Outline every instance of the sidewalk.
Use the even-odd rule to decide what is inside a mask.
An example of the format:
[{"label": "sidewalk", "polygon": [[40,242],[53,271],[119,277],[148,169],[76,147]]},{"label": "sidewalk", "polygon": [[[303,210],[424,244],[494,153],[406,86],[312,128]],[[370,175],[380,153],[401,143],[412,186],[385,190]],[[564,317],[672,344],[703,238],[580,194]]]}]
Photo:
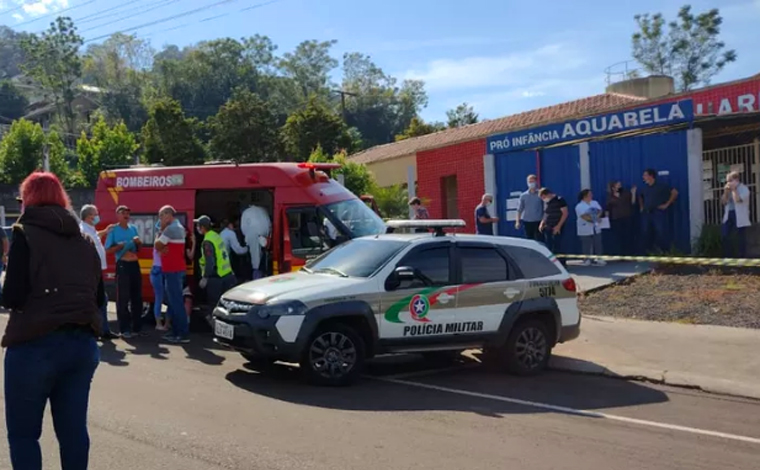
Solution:
[{"label": "sidewalk", "polygon": [[687,325],[596,317],[584,317],[581,326],[581,335],[577,340],[556,346],[550,366],[554,369],[636,379],[645,379],[671,385],[696,387],[711,392],[760,399],[760,330],[698,325]]},{"label": "sidewalk", "polygon": [[580,292],[586,292],[595,290],[621,281],[629,277],[635,276],[650,271],[651,267],[648,263],[628,262],[611,262],[604,266],[581,266],[582,261],[572,260],[567,263],[567,269],[577,282]]}]

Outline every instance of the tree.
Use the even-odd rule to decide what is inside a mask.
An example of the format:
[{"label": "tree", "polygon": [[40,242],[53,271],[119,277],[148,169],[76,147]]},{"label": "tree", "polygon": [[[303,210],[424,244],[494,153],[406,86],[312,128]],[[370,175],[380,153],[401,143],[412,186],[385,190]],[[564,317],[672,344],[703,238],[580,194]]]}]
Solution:
[{"label": "tree", "polygon": [[366,55],[359,53],[348,53],[343,56],[343,75],[342,90],[351,94],[346,101],[346,121],[349,126],[356,127],[362,136],[364,148],[387,143],[407,128],[411,120],[428,103],[422,82],[411,80],[404,81],[400,87],[396,79],[388,75]]},{"label": "tree", "polygon": [[477,123],[479,119],[478,115],[471,106],[466,103],[463,103],[455,108],[446,112],[449,128],[454,128]]},{"label": "tree", "polygon": [[350,151],[351,138],[342,119],[320,100],[316,96],[312,95],[305,109],[291,115],[283,128],[282,133],[287,152],[295,159],[301,161],[306,161],[319,145],[330,155],[335,154],[340,150],[345,149]]},{"label": "tree", "polygon": [[94,187],[102,170],[126,167],[134,163],[136,152],[138,148],[134,135],[129,132],[125,123],[120,122],[111,127],[107,123],[101,116],[92,128],[92,135],[88,138],[84,131],[77,141],[78,171],[91,187]]},{"label": "tree", "polygon": [[330,85],[329,75],[338,65],[338,61],[330,55],[331,48],[338,42],[334,40],[324,41],[309,40],[299,44],[293,52],[284,54],[279,63],[279,67],[284,75],[294,81],[301,95],[301,99],[306,99],[313,95],[326,96]]},{"label": "tree", "polygon": [[373,177],[365,165],[359,164],[355,162],[347,160],[347,154],[343,151],[339,152],[331,156],[322,147],[318,145],[309,157],[308,161],[314,163],[335,163],[341,165],[341,167],[332,171],[332,177],[342,174],[344,178],[344,184],[347,189],[358,196],[369,193],[376,185]]},{"label": "tree", "polygon": [[443,130],[446,126],[441,123],[426,124],[420,117],[414,117],[407,128],[403,133],[396,136],[395,140],[398,141],[433,133]]},{"label": "tree", "polygon": [[408,218],[409,214],[408,200],[409,201],[407,190],[400,185],[394,185],[386,187],[377,187],[376,185],[371,189],[371,193],[374,197],[380,211],[384,218]]},{"label": "tree", "polygon": [[167,166],[190,165],[201,164],[205,159],[205,150],[197,136],[197,124],[192,120],[186,118],[178,102],[169,98],[165,98],[156,102],[150,110],[149,119],[143,128],[142,133],[144,156],[149,163],[162,163]]},{"label": "tree", "polygon": [[2,167],[2,182],[10,184],[18,184],[31,173],[40,169],[42,165],[44,148],[46,139],[41,126],[21,118],[14,122],[0,144],[0,163]]},{"label": "tree", "polygon": [[147,110],[142,102],[143,92],[149,81],[149,70],[152,65],[154,51],[146,40],[139,39],[135,36],[117,33],[102,43],[89,46],[83,63],[83,81],[101,88],[100,102],[109,122],[124,121],[129,129],[135,131],[140,129],[147,119]]},{"label": "tree", "polygon": [[0,84],[0,114],[4,117],[12,120],[20,118],[25,115],[25,112],[28,105],[28,100],[18,89],[13,83],[7,80],[3,80]]},{"label": "tree", "polygon": [[209,129],[211,133],[210,150],[214,158],[221,160],[230,160],[241,163],[246,162],[258,162],[277,161],[281,151],[277,119],[269,105],[257,95],[247,90],[239,90],[225,105],[221,107],[217,115],[209,119]]},{"label": "tree", "polygon": [[678,21],[667,23],[660,13],[652,15],[646,14],[634,16],[640,30],[632,35],[633,56],[648,73],[667,75],[675,79],[678,91],[687,91],[698,85],[705,85],[729,63],[736,61],[737,55],[734,49],[725,50],[725,44],[718,40],[722,19],[717,8],[694,16],[689,5],[681,7],[678,16]]},{"label": "tree", "polygon": [[26,56],[26,62],[21,66],[25,73],[37,82],[44,91],[50,94],[59,114],[65,125],[65,130],[70,133],[74,133],[76,124],[73,103],[76,96],[76,85],[81,76],[82,63],[78,51],[83,42],[82,37],[77,34],[76,28],[70,17],[59,17],[51,25],[49,29],[38,36],[33,34],[23,40],[21,44]]}]

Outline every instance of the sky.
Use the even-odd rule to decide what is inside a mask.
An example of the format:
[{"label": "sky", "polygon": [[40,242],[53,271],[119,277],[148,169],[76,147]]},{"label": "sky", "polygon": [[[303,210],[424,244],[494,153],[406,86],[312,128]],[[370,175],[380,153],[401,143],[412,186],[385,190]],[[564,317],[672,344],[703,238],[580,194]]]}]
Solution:
[{"label": "sky", "polygon": [[[634,14],[661,12],[670,20],[687,0],[570,0],[187,0],[0,0],[0,24],[32,32],[40,32],[59,14],[73,17],[84,40],[94,40],[121,30],[148,39],[157,50],[167,44],[188,45],[198,41],[224,37],[238,38],[260,34],[269,36],[283,53],[291,50],[304,39],[336,40],[335,57],[354,51],[369,54],[384,71],[400,79],[409,78],[425,80],[430,103],[422,113],[424,120],[445,121],[445,111],[467,101],[483,119],[491,119],[605,92],[607,67],[629,61],[628,68],[637,68],[630,55],[631,35],[635,30]],[[690,2],[696,12],[719,7],[724,18],[721,39],[738,53],[738,60],[713,79],[714,84],[760,74],[760,0],[694,0]],[[612,70],[623,71],[624,64]]]}]

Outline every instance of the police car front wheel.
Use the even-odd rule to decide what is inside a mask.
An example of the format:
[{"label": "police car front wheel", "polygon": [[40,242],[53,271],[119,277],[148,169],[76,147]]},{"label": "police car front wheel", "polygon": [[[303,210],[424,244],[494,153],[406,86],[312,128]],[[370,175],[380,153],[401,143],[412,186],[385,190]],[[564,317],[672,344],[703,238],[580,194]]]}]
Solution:
[{"label": "police car front wheel", "polygon": [[307,379],[311,382],[319,385],[342,386],[351,384],[358,378],[363,369],[365,357],[365,345],[360,335],[352,327],[337,323],[318,329],[311,337],[302,355],[301,368]]}]

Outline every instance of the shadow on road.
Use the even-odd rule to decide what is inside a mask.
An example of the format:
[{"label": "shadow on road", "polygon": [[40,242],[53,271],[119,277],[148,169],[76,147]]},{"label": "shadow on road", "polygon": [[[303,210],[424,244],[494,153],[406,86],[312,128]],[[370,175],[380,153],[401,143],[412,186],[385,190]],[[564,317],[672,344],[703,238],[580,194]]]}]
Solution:
[{"label": "shadow on road", "polygon": [[394,363],[382,360],[372,362],[368,368],[369,377],[352,387],[332,388],[309,386],[302,381],[297,367],[278,363],[261,371],[239,370],[227,374],[226,379],[234,385],[251,393],[291,403],[324,408],[357,411],[464,411],[492,417],[501,417],[506,414],[543,413],[547,410],[526,405],[504,402],[494,398],[472,396],[386,381],[395,378],[403,381],[497,397],[502,397],[584,410],[596,410],[636,406],[665,402],[669,400],[665,393],[633,382],[550,371],[538,377],[524,378],[510,376],[486,367],[466,358],[458,362],[462,369],[431,370],[428,363],[414,359]]},{"label": "shadow on road", "polygon": [[112,341],[104,341],[100,347],[100,352],[101,362],[104,362],[114,366],[126,366],[130,364],[125,360],[126,356],[126,352],[117,349],[116,344]]}]

